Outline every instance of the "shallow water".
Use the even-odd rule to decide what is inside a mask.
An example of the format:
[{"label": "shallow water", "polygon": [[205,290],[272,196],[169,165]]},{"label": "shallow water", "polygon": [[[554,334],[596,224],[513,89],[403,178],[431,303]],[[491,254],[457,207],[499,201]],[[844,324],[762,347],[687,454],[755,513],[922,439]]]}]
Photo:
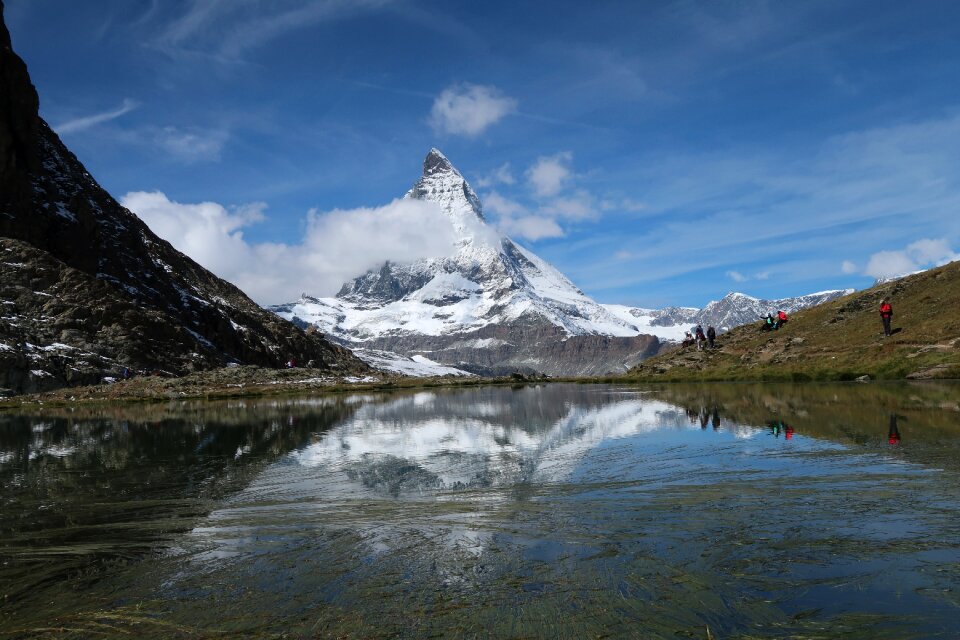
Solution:
[{"label": "shallow water", "polygon": [[555,385],[222,402],[197,402],[0,414],[0,594],[0,634],[13,637],[178,636],[329,637],[709,637],[747,637],[956,638],[960,630],[960,384],[724,385],[645,386]]}]

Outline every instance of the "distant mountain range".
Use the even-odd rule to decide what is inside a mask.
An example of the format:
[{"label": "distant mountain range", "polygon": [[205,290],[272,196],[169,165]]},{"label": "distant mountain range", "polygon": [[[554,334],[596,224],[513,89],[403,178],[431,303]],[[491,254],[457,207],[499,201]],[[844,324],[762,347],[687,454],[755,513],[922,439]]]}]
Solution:
[{"label": "distant mountain range", "polygon": [[279,367],[290,358],[333,371],[361,371],[369,368],[345,349],[266,312],[230,283],[218,278],[151,232],[147,226],[102,189],[38,114],[39,99],[22,60],[13,52],[0,5],[0,396],[98,382],[128,369],[178,374],[235,363]]},{"label": "distant mountain range", "polygon": [[625,370],[659,351],[699,322],[725,330],[782,308],[789,312],[843,295],[845,291],[824,292],[785,300],[766,301],[735,293],[702,309],[678,308],[651,310],[599,304],[586,295],[552,265],[494,230],[485,222],[479,197],[449,160],[435,148],[424,159],[423,174],[405,197],[438,203],[455,231],[457,248],[453,256],[427,256],[407,264],[386,263],[347,282],[333,299],[304,295],[296,302],[270,307],[273,312],[302,326],[314,326],[376,366],[414,374],[436,374],[439,366],[482,375],[522,371],[561,375],[594,375]]}]

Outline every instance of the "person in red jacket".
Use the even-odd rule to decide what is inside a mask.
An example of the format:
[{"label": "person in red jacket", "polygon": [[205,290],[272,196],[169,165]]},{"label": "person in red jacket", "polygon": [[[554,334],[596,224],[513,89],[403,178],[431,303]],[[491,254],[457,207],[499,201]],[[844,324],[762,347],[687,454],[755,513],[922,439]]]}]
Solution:
[{"label": "person in red jacket", "polygon": [[892,333],[891,329],[891,325],[893,312],[891,304],[886,299],[881,300],[880,313],[883,325],[884,335],[889,337]]},{"label": "person in red jacket", "polygon": [[777,320],[775,326],[778,329],[788,322],[788,318],[787,314],[783,310],[779,310],[777,316]]}]

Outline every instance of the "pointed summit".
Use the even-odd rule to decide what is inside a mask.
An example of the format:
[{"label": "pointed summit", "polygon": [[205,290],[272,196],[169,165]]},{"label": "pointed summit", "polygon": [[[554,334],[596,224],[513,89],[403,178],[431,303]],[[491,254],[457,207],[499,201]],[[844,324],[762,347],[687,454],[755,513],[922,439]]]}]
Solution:
[{"label": "pointed summit", "polygon": [[434,147],[430,150],[425,159],[423,165],[423,176],[428,176],[440,173],[453,173],[459,176],[461,175],[448,159],[441,151]]},{"label": "pointed summit", "polygon": [[438,203],[450,217],[460,236],[464,238],[473,235],[466,230],[474,227],[474,221],[485,222],[480,201],[476,194],[461,174],[452,164],[443,153],[436,148],[431,148],[424,160],[422,175],[406,195],[406,197]]}]

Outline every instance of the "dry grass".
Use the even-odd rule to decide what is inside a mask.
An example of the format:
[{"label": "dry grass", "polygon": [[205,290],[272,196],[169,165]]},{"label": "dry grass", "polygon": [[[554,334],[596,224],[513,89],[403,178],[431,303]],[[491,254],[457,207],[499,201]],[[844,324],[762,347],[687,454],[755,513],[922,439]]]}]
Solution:
[{"label": "dry grass", "polygon": [[[960,261],[919,274],[881,285],[799,312],[778,332],[762,332],[758,323],[737,328],[719,338],[717,349],[699,352],[692,348],[682,348],[646,361],[627,374],[628,379],[648,381],[727,380],[795,380],[851,380],[867,375],[874,379],[931,379],[960,378]],[[890,299],[894,308],[894,335],[884,338],[878,310],[883,298]]]}]

